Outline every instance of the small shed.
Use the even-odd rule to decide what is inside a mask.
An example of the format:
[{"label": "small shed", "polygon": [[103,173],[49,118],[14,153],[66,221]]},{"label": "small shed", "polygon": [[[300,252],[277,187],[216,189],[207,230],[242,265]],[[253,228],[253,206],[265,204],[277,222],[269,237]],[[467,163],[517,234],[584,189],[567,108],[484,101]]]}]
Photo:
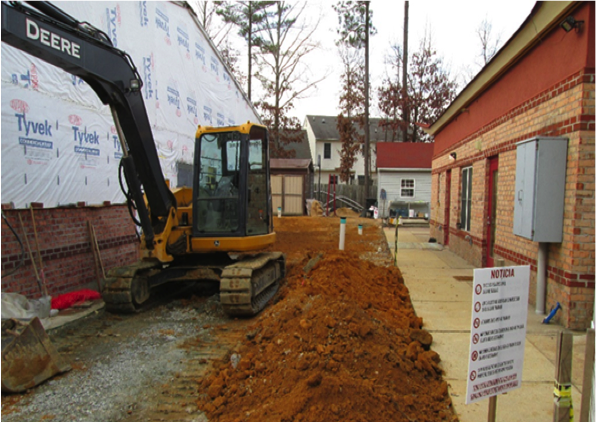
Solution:
[{"label": "small shed", "polygon": [[405,217],[422,217],[429,218],[430,212],[431,188],[431,173],[433,149],[433,143],[383,142],[378,142],[377,147],[377,167],[378,189],[377,196],[380,217],[385,217],[398,215]]},{"label": "small shed", "polygon": [[301,216],[306,213],[306,199],[310,197],[310,184],[314,171],[311,159],[270,159],[271,175],[271,182],[273,211],[275,216],[280,206],[283,215],[296,215]]},{"label": "small shed", "polygon": [[311,154],[305,131],[299,131],[299,135],[292,134],[291,138],[296,140],[291,142],[284,142],[279,146],[271,149],[270,167],[271,171],[271,184],[273,212],[275,216],[280,206],[283,215],[301,216],[306,214],[306,198],[312,198],[312,185],[314,170]]}]

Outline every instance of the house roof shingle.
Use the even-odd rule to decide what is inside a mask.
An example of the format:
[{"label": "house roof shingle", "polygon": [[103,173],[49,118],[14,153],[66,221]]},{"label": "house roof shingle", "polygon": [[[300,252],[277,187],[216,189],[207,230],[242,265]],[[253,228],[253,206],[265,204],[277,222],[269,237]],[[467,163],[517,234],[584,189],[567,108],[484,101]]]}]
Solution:
[{"label": "house roof shingle", "polygon": [[[325,140],[333,141],[334,140],[339,140],[339,133],[337,127],[337,116],[329,116],[307,115],[306,117],[314,133],[316,139],[320,141]],[[394,141],[398,141],[402,139],[402,135],[400,131],[394,135],[392,130],[378,126],[381,120],[380,118],[370,118],[370,141],[373,142]],[[358,128],[358,132],[362,135],[364,133],[362,129]]]},{"label": "house roof shingle", "polygon": [[[309,144],[307,135],[305,130],[301,130],[299,135],[300,141],[287,143],[283,143],[280,147],[283,151],[288,152],[295,151],[295,155],[291,155],[293,159],[305,159],[312,160],[312,157]],[[271,155],[271,159],[285,158],[287,157],[277,157],[276,153],[273,148],[270,153]],[[296,136],[295,134],[292,134],[292,138]]]},{"label": "house roof shingle", "polygon": [[428,168],[430,170],[432,166],[432,159],[434,147],[433,143],[390,142],[389,142],[379,142],[377,145],[377,168],[424,169]]}]

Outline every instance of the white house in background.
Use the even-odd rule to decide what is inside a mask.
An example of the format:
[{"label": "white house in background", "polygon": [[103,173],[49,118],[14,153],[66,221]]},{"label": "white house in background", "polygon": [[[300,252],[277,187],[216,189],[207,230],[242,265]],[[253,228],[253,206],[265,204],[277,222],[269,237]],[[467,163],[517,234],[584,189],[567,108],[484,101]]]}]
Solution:
[{"label": "white house in background", "polygon": [[377,197],[380,217],[386,217],[390,215],[390,209],[399,215],[406,217],[417,217],[421,215],[429,218],[431,195],[431,169],[434,143],[388,142],[377,142],[376,146],[377,154],[377,174],[378,188]]},{"label": "white house in background", "polygon": [[[321,172],[321,182],[326,185],[329,180],[329,175],[339,175],[341,144],[337,127],[337,116],[321,116],[307,115],[303,127],[306,131],[311,152],[313,153],[313,162],[318,179],[319,170],[317,166],[319,156],[320,156]],[[377,162],[376,143],[386,141],[396,141],[401,140],[401,133],[398,138],[391,130],[387,130],[379,127],[380,118],[370,118],[370,152],[371,162],[370,173],[373,185],[375,183]],[[364,158],[362,152],[358,157],[352,170],[352,176],[349,184],[353,184],[364,185]],[[338,178],[337,184],[341,183]]]}]

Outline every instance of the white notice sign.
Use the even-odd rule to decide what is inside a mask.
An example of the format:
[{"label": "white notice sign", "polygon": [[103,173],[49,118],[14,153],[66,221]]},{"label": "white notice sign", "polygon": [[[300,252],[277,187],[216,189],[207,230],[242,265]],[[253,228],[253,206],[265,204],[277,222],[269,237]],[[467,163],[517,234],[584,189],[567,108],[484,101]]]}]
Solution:
[{"label": "white notice sign", "polygon": [[468,404],[521,387],[526,328],[530,273],[530,266],[516,266],[512,267],[474,269],[472,319],[466,400]]}]

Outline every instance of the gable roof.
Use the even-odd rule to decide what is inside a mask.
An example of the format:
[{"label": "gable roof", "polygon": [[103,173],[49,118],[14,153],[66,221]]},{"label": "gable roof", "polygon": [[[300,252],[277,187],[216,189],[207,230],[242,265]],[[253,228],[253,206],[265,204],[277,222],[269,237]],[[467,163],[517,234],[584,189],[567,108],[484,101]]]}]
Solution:
[{"label": "gable roof", "polygon": [[[316,140],[320,141],[325,140],[332,141],[339,140],[339,133],[337,127],[337,116],[330,116],[308,115],[306,117],[314,133]],[[402,134],[399,130],[395,135],[393,130],[379,126],[381,119],[379,118],[369,118],[370,128],[370,142],[399,141],[402,139]],[[358,133],[363,135],[364,131],[358,127]]]},{"label": "gable roof", "polygon": [[392,142],[379,142],[377,145],[377,168],[421,169],[431,169],[432,165],[432,159],[434,147],[433,143]]},{"label": "gable roof", "polygon": [[284,142],[279,148],[284,151],[279,154],[273,149],[270,150],[270,155],[271,159],[284,158],[289,158],[285,153],[289,153],[291,159],[305,159],[312,160],[312,157],[308,140],[305,130],[301,130],[299,135],[300,141],[292,142],[285,144]]}]

